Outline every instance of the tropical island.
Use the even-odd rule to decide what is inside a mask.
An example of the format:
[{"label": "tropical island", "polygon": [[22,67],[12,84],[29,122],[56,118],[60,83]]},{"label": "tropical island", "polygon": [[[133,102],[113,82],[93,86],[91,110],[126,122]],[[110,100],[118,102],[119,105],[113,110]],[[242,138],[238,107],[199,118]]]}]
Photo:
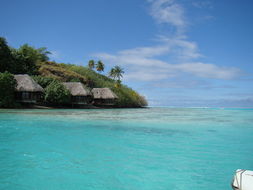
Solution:
[{"label": "tropical island", "polygon": [[44,107],[69,108],[95,108],[99,107],[106,108],[138,108],[147,106],[147,102],[145,98],[132,89],[122,83],[122,79],[124,71],[121,67],[117,65],[110,69],[108,76],[102,74],[106,65],[100,60],[98,61],[90,60],[86,66],[79,66],[72,64],[58,63],[49,59],[50,52],[45,47],[39,48],[35,48],[27,44],[22,45],[18,48],[14,48],[9,46],[5,38],[0,37],[0,107],[3,108]]}]

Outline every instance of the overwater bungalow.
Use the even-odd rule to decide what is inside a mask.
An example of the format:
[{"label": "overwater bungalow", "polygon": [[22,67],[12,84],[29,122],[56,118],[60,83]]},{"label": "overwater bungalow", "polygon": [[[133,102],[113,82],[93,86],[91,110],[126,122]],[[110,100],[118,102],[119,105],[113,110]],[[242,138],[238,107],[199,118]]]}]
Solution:
[{"label": "overwater bungalow", "polygon": [[19,75],[14,75],[14,79],[15,78],[17,82],[16,93],[15,95],[18,102],[29,103],[35,103],[41,100],[44,90],[41,86],[32,79],[29,75],[25,74],[17,74]]},{"label": "overwater bungalow", "polygon": [[71,95],[71,103],[74,104],[90,104],[92,100],[92,94],[89,89],[84,86],[81,82],[64,82],[63,85],[70,91]]},{"label": "overwater bungalow", "polygon": [[104,105],[102,106],[110,105],[114,105],[116,100],[117,98],[118,100],[118,96],[108,88],[93,88],[92,91],[93,96],[94,100],[94,105]]}]

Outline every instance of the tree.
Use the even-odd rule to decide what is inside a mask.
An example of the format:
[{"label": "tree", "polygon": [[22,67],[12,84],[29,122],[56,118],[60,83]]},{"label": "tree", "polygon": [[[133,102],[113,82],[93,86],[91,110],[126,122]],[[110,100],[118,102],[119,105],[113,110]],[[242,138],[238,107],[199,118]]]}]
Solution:
[{"label": "tree", "polygon": [[88,65],[89,69],[93,70],[95,67],[95,61],[93,60],[89,60]]},{"label": "tree", "polygon": [[114,79],[115,81],[116,75],[115,70],[116,69],[112,68],[111,69],[109,72],[109,77]]},{"label": "tree", "polygon": [[16,65],[15,67],[16,67],[15,73],[26,73],[31,75],[39,73],[38,72],[38,68],[41,62],[44,62],[49,60],[48,54],[50,54],[50,52],[46,50],[47,49],[43,47],[37,49],[28,45],[29,44],[24,44],[18,49],[14,49],[12,50]]},{"label": "tree", "polygon": [[122,73],[123,75],[124,71],[120,66],[116,66],[110,70],[109,75],[109,76],[115,80],[116,79],[119,81],[121,81],[122,76],[123,77]]},{"label": "tree", "polygon": [[5,39],[6,38],[0,37],[0,72],[4,72],[6,71],[13,72],[13,65],[14,63],[12,54],[11,50],[8,45]]},{"label": "tree", "polygon": [[46,88],[49,84],[55,80],[55,79],[49,77],[45,77],[40,75],[35,75],[37,76],[32,76],[32,77],[41,87]]},{"label": "tree", "polygon": [[10,107],[14,106],[15,102],[15,89],[17,84],[13,74],[12,76],[12,74],[8,72],[3,72],[5,73],[0,73],[0,107]]},{"label": "tree", "polygon": [[44,62],[49,60],[48,54],[50,54],[50,52],[44,47],[36,49],[37,48],[32,47],[27,44],[22,45],[21,47],[17,49],[9,47],[5,39],[6,38],[0,37],[0,72],[4,72],[6,71],[17,74],[37,74],[38,69],[40,62]]},{"label": "tree", "polygon": [[112,79],[116,80],[116,82],[114,86],[116,87],[114,88],[118,88],[121,87],[121,79],[123,76],[122,74],[124,73],[123,69],[119,66],[115,66],[115,67],[111,69],[109,73],[109,77],[114,78]]},{"label": "tree", "polygon": [[69,103],[70,101],[70,94],[69,90],[65,88],[65,86],[61,83],[55,80],[52,82],[46,87],[45,92],[45,101],[54,104],[60,104]]},{"label": "tree", "polygon": [[104,67],[105,67],[102,61],[99,60],[96,65],[96,69],[99,73],[100,72],[104,71]]},{"label": "tree", "polygon": [[36,49],[37,51],[38,61],[45,62],[45,61],[49,61],[49,59],[48,55],[52,53],[46,49],[48,48],[44,47],[43,47]]}]

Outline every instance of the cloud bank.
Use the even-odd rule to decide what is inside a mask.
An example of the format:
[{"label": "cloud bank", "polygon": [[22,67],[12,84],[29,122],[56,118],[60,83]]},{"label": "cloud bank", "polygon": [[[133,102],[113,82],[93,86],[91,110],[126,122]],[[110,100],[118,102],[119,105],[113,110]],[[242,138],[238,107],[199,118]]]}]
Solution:
[{"label": "cloud bank", "polygon": [[156,45],[152,46],[137,47],[130,49],[122,50],[112,54],[104,52],[94,54],[94,56],[112,65],[121,65],[127,71],[125,75],[125,80],[149,81],[153,81],[166,79],[184,74],[188,74],[196,77],[227,80],[236,78],[242,74],[240,69],[232,67],[224,67],[213,64],[200,61],[200,58],[204,56],[200,54],[198,46],[196,43],[189,40],[186,35],[187,23],[184,13],[185,12],[183,6],[178,3],[174,0],[147,0],[150,6],[149,13],[158,24],[166,24],[169,28],[174,28],[174,32],[168,34],[168,36],[158,36]]}]

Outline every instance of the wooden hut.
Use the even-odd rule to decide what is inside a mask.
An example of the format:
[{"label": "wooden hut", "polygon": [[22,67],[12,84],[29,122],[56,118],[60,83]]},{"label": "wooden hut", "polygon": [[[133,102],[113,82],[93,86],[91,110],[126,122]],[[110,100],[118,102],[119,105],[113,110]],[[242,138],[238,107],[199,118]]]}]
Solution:
[{"label": "wooden hut", "polygon": [[94,100],[94,105],[114,105],[116,100],[117,99],[118,99],[117,95],[114,93],[108,88],[93,88],[92,91],[93,96]]},{"label": "wooden hut", "polygon": [[29,75],[25,74],[20,74],[18,75],[14,75],[14,79],[15,78],[17,82],[16,93],[16,99],[18,102],[31,103],[36,103],[36,102],[41,100],[44,90],[41,86],[34,81]]},{"label": "wooden hut", "polygon": [[63,85],[70,91],[71,95],[71,103],[74,104],[90,104],[92,100],[92,94],[89,89],[88,89],[80,82],[64,82]]}]

